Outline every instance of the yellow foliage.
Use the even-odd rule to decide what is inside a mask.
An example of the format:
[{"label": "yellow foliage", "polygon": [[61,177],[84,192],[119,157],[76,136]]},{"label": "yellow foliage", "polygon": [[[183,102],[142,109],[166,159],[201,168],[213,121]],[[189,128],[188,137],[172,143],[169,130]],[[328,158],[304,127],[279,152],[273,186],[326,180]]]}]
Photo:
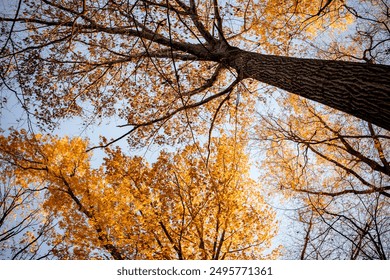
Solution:
[{"label": "yellow foliage", "polygon": [[108,156],[102,166],[97,169],[91,168],[89,155],[85,152],[88,142],[79,138],[60,138],[40,135],[32,137],[23,131],[19,132],[14,131],[8,137],[0,136],[0,152],[2,157],[16,167],[15,176],[26,186],[39,183],[48,186],[43,207],[45,215],[52,215],[58,222],[58,231],[51,236],[57,257],[64,259],[78,259],[101,258],[108,254],[113,258],[136,259],[245,259],[277,257],[278,250],[263,252],[271,246],[271,241],[277,231],[274,212],[266,205],[260,193],[261,187],[249,177],[248,157],[245,153],[245,143],[224,135],[218,138],[213,138],[210,147],[201,147],[197,144],[186,146],[183,150],[176,153],[162,152],[156,162],[151,166],[139,157],[125,156],[119,148],[106,150]]}]

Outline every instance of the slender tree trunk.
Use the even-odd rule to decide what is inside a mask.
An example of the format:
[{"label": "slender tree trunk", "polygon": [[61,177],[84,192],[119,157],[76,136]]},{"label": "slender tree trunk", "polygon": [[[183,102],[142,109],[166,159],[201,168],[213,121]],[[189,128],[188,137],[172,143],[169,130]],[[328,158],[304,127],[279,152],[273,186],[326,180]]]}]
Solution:
[{"label": "slender tree trunk", "polygon": [[235,69],[245,78],[252,78],[264,83],[275,86],[290,92],[345,112],[388,130],[390,130],[390,66],[340,61],[312,59],[305,59],[261,54],[243,51],[235,48],[229,52],[227,64]]}]

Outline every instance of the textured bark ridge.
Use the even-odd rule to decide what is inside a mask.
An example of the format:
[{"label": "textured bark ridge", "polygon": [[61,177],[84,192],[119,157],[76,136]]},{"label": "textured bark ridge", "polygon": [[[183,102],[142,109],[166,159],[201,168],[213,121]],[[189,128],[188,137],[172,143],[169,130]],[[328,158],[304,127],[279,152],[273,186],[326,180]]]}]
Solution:
[{"label": "textured bark ridge", "polygon": [[390,131],[390,66],[340,61],[295,58],[260,54],[234,49],[230,51],[228,62],[229,66],[234,68],[245,78],[251,78],[318,102],[350,114]]}]

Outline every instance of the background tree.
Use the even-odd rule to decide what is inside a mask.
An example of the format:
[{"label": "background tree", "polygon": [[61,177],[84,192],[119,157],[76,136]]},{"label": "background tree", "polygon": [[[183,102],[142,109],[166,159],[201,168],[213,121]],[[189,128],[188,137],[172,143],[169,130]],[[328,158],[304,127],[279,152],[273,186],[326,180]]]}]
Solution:
[{"label": "background tree", "polygon": [[46,247],[48,240],[47,235],[52,229],[52,220],[48,217],[44,217],[37,206],[36,190],[28,189],[15,186],[12,178],[4,178],[1,186],[0,195],[0,205],[1,209],[0,222],[0,259],[11,259],[15,260],[34,259],[48,259],[52,257],[52,251]]},{"label": "background tree", "polygon": [[[195,145],[188,146],[181,152],[174,156],[162,156],[154,166],[155,170],[151,185],[159,186],[160,192],[158,200],[163,204],[157,216],[162,217],[161,225],[169,224],[171,239],[162,228],[180,257],[182,251],[191,258],[214,259],[256,259],[273,258],[278,255],[278,251],[267,250],[267,255],[262,251],[271,248],[271,241],[277,231],[274,213],[266,204],[261,194],[261,186],[249,177],[249,167],[248,158],[245,154],[244,146],[235,139],[223,136],[218,139],[214,139],[210,157],[206,158],[207,149],[200,149],[204,157],[199,157],[199,147]],[[176,223],[170,222],[174,215],[170,214],[173,204],[177,214]]]},{"label": "background tree", "polygon": [[0,259],[47,259],[52,257],[52,251],[47,247],[48,240],[48,236],[53,229],[54,222],[52,218],[40,209],[42,202],[45,188],[43,186],[31,184],[19,178],[15,173],[18,173],[15,167],[11,165],[0,155],[1,168],[0,173]]},{"label": "background tree", "polygon": [[[385,260],[389,258],[390,247],[388,246],[390,233],[388,213],[389,213],[389,203],[385,200],[373,195],[374,196],[362,196],[352,199],[349,197],[332,201],[332,204],[327,207],[317,208],[300,212],[300,222],[306,223],[304,244],[300,249],[300,259],[380,259]],[[301,239],[298,244],[303,244]],[[310,220],[306,219],[310,215]]]},{"label": "background tree", "polygon": [[390,172],[388,159],[390,139],[388,132],[361,121],[357,122],[345,115],[341,116],[332,110],[318,107],[300,98],[296,98],[283,101],[293,105],[283,111],[283,121],[276,113],[262,116],[262,123],[258,127],[257,137],[260,145],[266,145],[267,155],[262,167],[273,172],[265,174],[263,180],[295,201],[298,210],[292,217],[304,225],[304,230],[299,230],[302,234],[299,239],[302,246],[299,252],[301,258],[328,259],[388,259],[390,252],[388,245],[390,236],[389,204],[390,190],[389,182]]},{"label": "background tree", "polygon": [[213,145],[208,149],[195,145],[187,146],[177,154],[163,152],[155,163],[151,166],[139,157],[130,157],[123,154],[119,148],[107,151],[109,156],[99,169],[92,169],[89,164],[89,156],[84,152],[88,144],[77,137],[73,139],[35,136],[15,132],[10,137],[2,137],[1,155],[16,168],[14,174],[22,184],[37,184],[45,186],[46,191],[43,206],[45,213],[56,220],[58,224],[55,230],[43,233],[45,238],[49,238],[49,244],[56,244],[50,251],[59,259],[73,259],[110,258],[117,259],[251,259],[274,258],[279,254],[278,248],[270,249],[271,241],[277,231],[274,212],[266,205],[255,182],[249,178],[249,168],[248,159],[244,152],[244,146],[233,138],[223,137],[213,140]]}]

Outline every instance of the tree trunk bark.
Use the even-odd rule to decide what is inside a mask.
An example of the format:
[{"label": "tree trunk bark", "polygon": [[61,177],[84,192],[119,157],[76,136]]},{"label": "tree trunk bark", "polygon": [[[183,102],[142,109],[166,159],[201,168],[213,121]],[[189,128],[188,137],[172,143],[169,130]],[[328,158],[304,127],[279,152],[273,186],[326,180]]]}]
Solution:
[{"label": "tree trunk bark", "polygon": [[240,50],[235,48],[229,52],[229,56],[226,60],[228,65],[236,70],[244,78],[251,78],[318,102],[360,118],[390,131],[390,66],[341,61],[296,58],[261,54]]}]

